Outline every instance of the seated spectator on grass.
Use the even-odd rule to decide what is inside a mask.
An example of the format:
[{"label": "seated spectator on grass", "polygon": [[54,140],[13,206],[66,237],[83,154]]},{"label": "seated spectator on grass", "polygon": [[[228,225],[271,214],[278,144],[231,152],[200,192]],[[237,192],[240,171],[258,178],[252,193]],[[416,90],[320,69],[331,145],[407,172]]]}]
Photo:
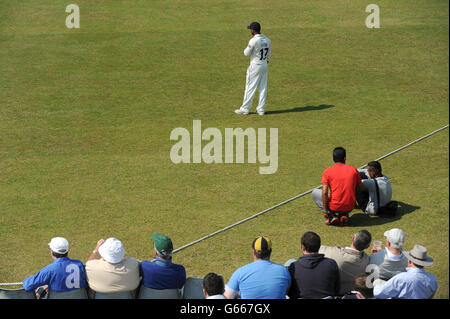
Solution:
[{"label": "seated spectator on grass", "polygon": [[160,233],[153,233],[152,238],[154,245],[155,261],[142,261],[140,267],[140,271],[142,278],[142,282],[145,287],[159,290],[170,289],[181,289],[186,281],[186,272],[184,266],[172,262],[172,257],[173,245],[171,239],[167,236]]},{"label": "seated spectator on grass", "polygon": [[139,262],[136,258],[130,257],[125,257],[125,250],[120,240],[113,238],[109,238],[106,240],[100,239],[97,244],[91,255],[86,263],[86,271],[88,283],[91,289],[97,292],[104,293],[111,293],[133,291],[137,289],[140,281],[139,270]]},{"label": "seated spectator on grass", "polygon": [[236,270],[231,277],[225,288],[225,295],[229,300],[237,297],[240,292],[241,299],[286,299],[286,293],[291,281],[290,275],[286,267],[270,261],[270,257],[272,250],[272,244],[269,238],[260,236],[255,239],[252,244],[253,262],[242,267]]},{"label": "seated spectator on grass", "polygon": [[364,274],[359,274],[361,275],[356,276],[353,283],[353,289],[350,293],[346,293],[342,298],[343,299],[373,299],[373,287],[372,285],[370,289],[367,285],[367,281],[368,275]]},{"label": "seated spectator on grass", "polygon": [[[377,215],[379,207],[384,207],[392,200],[392,189],[390,181],[387,176],[382,174],[382,169],[381,164],[377,161],[373,161],[368,164],[368,170],[360,169],[362,170],[358,170],[366,175],[369,175],[370,179],[362,179],[363,189],[358,188],[356,191],[356,197],[359,208],[366,214],[371,215]],[[376,185],[378,185],[379,203],[377,199],[377,190]]]},{"label": "seated spectator on grass", "polygon": [[314,189],[312,193],[313,200],[323,213],[326,219],[325,224],[330,225],[337,225],[346,226],[348,222],[349,213],[354,209],[356,202],[355,192],[357,187],[363,190],[360,174],[355,167],[346,164],[346,151],[343,147],[338,147],[333,150],[333,160],[336,164],[324,170],[322,177],[322,190],[318,189]]},{"label": "seated spectator on grass", "polygon": [[374,286],[374,298],[379,299],[397,298],[406,299],[431,299],[437,290],[438,284],[434,275],[425,271],[424,267],[433,265],[433,259],[427,255],[427,249],[420,245],[415,245],[411,251],[404,253],[408,260],[408,266],[407,271],[396,275],[387,281]]},{"label": "seated spectator on grass", "polygon": [[301,249],[304,255],[296,261],[290,264],[289,269],[292,279],[292,284],[287,295],[292,299],[302,298],[309,299],[319,299],[331,296],[333,297],[338,295],[340,290],[340,272],[337,264],[333,259],[327,258],[322,254],[318,253],[321,243],[320,237],[316,233],[308,232],[301,237]]},{"label": "seated spectator on grass", "polygon": [[33,291],[38,288],[46,285],[50,291],[65,292],[87,287],[85,268],[80,260],[72,259],[68,258],[69,244],[65,238],[59,237],[51,238],[51,242],[48,244],[51,252],[51,258],[53,259],[53,263],[45,267],[37,273],[23,280],[23,288],[27,291]]},{"label": "seated spectator on grass", "polygon": [[404,254],[403,255],[402,249],[404,244],[405,236],[404,232],[401,229],[395,228],[387,231],[383,234],[386,238],[386,248],[378,252],[371,254],[369,264],[373,264],[378,266],[379,279],[386,281],[398,274],[405,271],[408,266],[408,260]]},{"label": "seated spectator on grass", "polygon": [[348,292],[351,291],[355,277],[360,274],[365,273],[367,265],[369,264],[369,256],[363,251],[370,246],[371,240],[371,234],[366,230],[360,230],[352,236],[352,242],[350,246],[344,248],[340,247],[320,246],[319,253],[325,254],[325,257],[335,260],[340,270],[340,288],[339,295],[343,295]]},{"label": "seated spectator on grass", "polygon": [[227,299],[224,295],[225,288],[224,281],[223,277],[214,273],[208,273],[203,279],[203,293],[207,300],[208,299]]}]

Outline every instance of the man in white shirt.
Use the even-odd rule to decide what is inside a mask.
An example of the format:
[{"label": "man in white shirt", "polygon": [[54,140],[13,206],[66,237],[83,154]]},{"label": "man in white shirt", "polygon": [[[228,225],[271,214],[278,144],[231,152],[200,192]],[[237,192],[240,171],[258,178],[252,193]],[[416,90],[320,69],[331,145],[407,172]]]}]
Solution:
[{"label": "man in white shirt", "polygon": [[[366,176],[369,175],[370,179],[363,179],[362,181],[365,191],[361,192],[358,188],[356,192],[356,196],[359,207],[368,215],[375,215],[378,213],[379,207],[384,207],[392,200],[392,189],[390,181],[387,176],[382,174],[381,164],[377,161],[368,162],[368,170],[360,169],[359,172],[363,172]],[[379,202],[377,198],[377,188],[376,183],[378,186]]]},{"label": "man in white shirt", "polygon": [[261,27],[258,22],[253,22],[246,28],[250,29],[251,33],[253,36],[250,40],[247,47],[244,51],[244,56],[250,56],[250,65],[247,70],[245,92],[242,106],[234,112],[237,114],[241,114],[245,115],[249,114],[250,109],[252,105],[253,99],[257,88],[259,92],[259,101],[256,110],[257,114],[264,115],[265,113],[267,90],[268,65],[271,55],[271,43],[270,39],[260,33]]}]

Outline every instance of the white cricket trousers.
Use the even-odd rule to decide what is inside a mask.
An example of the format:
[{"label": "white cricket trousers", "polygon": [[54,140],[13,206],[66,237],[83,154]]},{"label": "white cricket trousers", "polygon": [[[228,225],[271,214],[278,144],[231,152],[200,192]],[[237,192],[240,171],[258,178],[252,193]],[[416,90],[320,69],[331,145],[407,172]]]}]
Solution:
[{"label": "white cricket trousers", "polygon": [[259,94],[259,101],[256,110],[259,113],[264,113],[265,111],[267,91],[268,67],[267,63],[262,64],[250,64],[247,70],[246,81],[246,85],[243,103],[241,107],[241,111],[249,112],[252,106],[253,100],[255,93],[258,88]]}]

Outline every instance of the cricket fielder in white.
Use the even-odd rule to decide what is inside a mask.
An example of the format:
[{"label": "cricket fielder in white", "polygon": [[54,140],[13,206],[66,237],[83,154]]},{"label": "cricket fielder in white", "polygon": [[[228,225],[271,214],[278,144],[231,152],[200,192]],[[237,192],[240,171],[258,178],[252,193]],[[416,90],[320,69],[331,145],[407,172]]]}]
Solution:
[{"label": "cricket fielder in white", "polygon": [[271,43],[270,39],[260,33],[261,27],[258,22],[253,22],[246,28],[250,29],[252,36],[247,47],[244,51],[244,56],[250,56],[250,64],[247,70],[245,92],[242,106],[234,112],[238,114],[248,115],[251,108],[256,89],[259,91],[259,102],[255,112],[260,115],[264,115],[265,111],[267,91],[268,65],[271,54]]}]

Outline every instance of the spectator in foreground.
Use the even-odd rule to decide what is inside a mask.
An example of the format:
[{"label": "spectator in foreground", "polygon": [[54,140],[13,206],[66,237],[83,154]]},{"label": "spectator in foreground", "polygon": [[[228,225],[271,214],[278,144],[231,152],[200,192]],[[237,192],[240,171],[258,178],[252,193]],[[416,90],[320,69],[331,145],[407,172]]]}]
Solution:
[{"label": "spectator in foreground", "polygon": [[427,249],[420,245],[415,245],[411,251],[404,253],[408,260],[408,266],[407,271],[399,274],[393,277],[386,282],[374,286],[374,297],[378,299],[396,298],[409,299],[431,299],[437,290],[438,284],[434,275],[425,271],[424,267],[433,265],[433,259],[427,255]]},{"label": "spectator in foreground", "polygon": [[386,238],[386,248],[378,252],[371,254],[369,264],[373,264],[378,266],[379,279],[386,281],[398,274],[405,271],[408,266],[408,260],[404,254],[403,255],[402,249],[404,244],[405,236],[404,232],[401,229],[395,228],[387,231],[383,234]]},{"label": "spectator in foreground", "polygon": [[169,237],[160,233],[154,233],[152,236],[154,247],[155,261],[142,261],[140,267],[140,271],[142,278],[142,282],[145,287],[159,290],[170,289],[181,289],[185,283],[186,279],[186,272],[184,266],[172,262],[173,243]]},{"label": "spectator in foreground", "polygon": [[290,264],[289,269],[292,279],[292,284],[287,295],[292,299],[302,298],[309,299],[319,299],[331,296],[331,297],[338,296],[340,289],[340,272],[337,264],[333,259],[327,258],[322,254],[318,253],[321,246],[321,239],[316,233],[308,232],[301,237],[301,249],[304,255],[296,261]]},{"label": "spectator in foreground", "polygon": [[368,275],[364,274],[359,274],[361,275],[356,276],[353,283],[353,289],[350,293],[346,293],[342,298],[343,299],[373,299],[373,285],[370,289],[367,285],[367,281]]},{"label": "spectator in foreground", "polygon": [[225,288],[224,281],[223,277],[214,273],[208,273],[203,279],[203,293],[207,300],[208,299],[227,299],[224,295]]},{"label": "spectator in foreground", "polygon": [[[323,213],[326,219],[325,223],[328,225],[338,225],[345,226],[348,222],[349,213],[354,209],[356,202],[356,187],[360,188],[360,191],[363,191],[362,181],[359,173],[355,167],[346,164],[346,151],[343,147],[338,147],[333,150],[333,160],[336,164],[328,168],[323,172],[322,179],[322,190],[318,189],[313,189],[312,196],[313,200]],[[329,195],[329,191],[332,193]]]},{"label": "spectator in foreground", "polygon": [[234,272],[225,288],[225,295],[229,300],[237,297],[240,292],[241,299],[285,299],[287,290],[291,282],[291,278],[287,269],[283,266],[270,261],[270,257],[272,250],[272,244],[269,238],[260,236],[255,239],[252,244],[253,262],[238,269]]},{"label": "spectator in foreground", "polygon": [[360,230],[353,235],[350,247],[337,247],[321,246],[319,250],[325,257],[335,260],[340,270],[340,290],[338,295],[343,295],[351,291],[354,282],[354,278],[360,274],[365,273],[367,265],[369,264],[369,256],[363,251],[370,246],[371,240],[371,234],[366,230]]},{"label": "spectator in foreground", "polygon": [[56,237],[51,239],[49,246],[53,263],[45,267],[37,273],[23,280],[23,288],[27,291],[33,291],[42,286],[47,285],[50,291],[66,292],[81,288],[86,288],[87,286],[85,268],[80,260],[72,259],[68,258],[69,246],[68,241],[62,237]]},{"label": "spectator in foreground", "polygon": [[125,257],[125,250],[121,241],[115,238],[108,238],[107,240],[101,239],[98,242],[96,247],[86,263],[86,270],[88,283],[91,289],[97,292],[104,293],[113,293],[130,291],[135,292],[139,285],[140,280],[139,271],[139,262],[136,258],[130,257]]},{"label": "spectator in foreground", "polygon": [[[360,172],[364,173],[366,176],[369,175],[370,179],[361,179],[365,189],[356,189],[356,197],[358,205],[365,214],[372,215],[377,215],[379,207],[384,207],[392,200],[392,189],[390,181],[387,176],[382,174],[382,169],[381,164],[377,161],[373,161],[368,164],[368,169],[366,170],[361,169]],[[377,198],[377,189],[376,185],[378,185],[379,193],[379,204]]]}]

